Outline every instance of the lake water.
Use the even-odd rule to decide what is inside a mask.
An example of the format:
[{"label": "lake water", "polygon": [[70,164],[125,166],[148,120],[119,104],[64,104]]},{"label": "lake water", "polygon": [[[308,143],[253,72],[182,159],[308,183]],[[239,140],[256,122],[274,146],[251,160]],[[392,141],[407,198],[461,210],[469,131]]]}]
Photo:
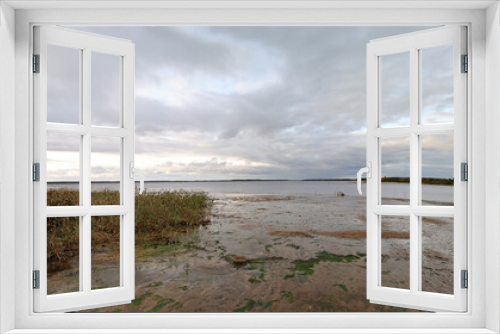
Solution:
[{"label": "lake water", "polygon": [[[366,190],[366,184],[362,184],[363,195],[359,195],[357,191],[357,186],[355,181],[237,181],[225,182],[216,181],[212,182],[145,182],[145,189],[185,190],[192,191],[202,191],[220,196],[229,195],[336,195],[339,191],[349,196],[365,196]],[[453,187],[449,186],[423,185],[422,190],[422,197],[429,201],[444,202],[453,202]],[[383,198],[388,198],[409,199],[409,184],[397,183],[382,183]],[[108,188],[106,189],[118,189],[118,183],[107,183],[92,183],[92,190]],[[58,188],[63,187],[74,188],[78,187],[76,183],[49,183],[48,188]]]}]

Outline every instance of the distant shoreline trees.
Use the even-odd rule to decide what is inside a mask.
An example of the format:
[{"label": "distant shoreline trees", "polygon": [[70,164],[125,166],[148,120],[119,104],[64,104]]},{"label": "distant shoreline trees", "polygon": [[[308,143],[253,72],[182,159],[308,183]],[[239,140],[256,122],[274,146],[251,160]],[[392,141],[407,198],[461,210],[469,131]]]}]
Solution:
[{"label": "distant shoreline trees", "polygon": [[[433,185],[444,185],[453,186],[454,184],[454,179],[434,178],[422,178],[422,184]],[[391,177],[383,176],[381,182],[394,183],[410,183],[410,178],[408,177]]]}]

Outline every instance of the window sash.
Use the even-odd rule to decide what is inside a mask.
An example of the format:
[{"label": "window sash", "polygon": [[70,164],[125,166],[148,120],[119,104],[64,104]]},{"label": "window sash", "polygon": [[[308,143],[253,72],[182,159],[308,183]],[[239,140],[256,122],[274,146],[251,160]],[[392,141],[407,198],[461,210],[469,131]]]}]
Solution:
[{"label": "window sash", "polygon": [[[40,182],[34,182],[34,270],[40,270],[40,289],[33,289],[35,312],[71,311],[130,302],[135,297],[134,248],[134,199],[135,187],[134,180],[129,177],[129,163],[134,161],[134,119],[133,90],[134,48],[132,42],[68,29],[39,26],[34,28],[34,53],[40,55],[40,73],[34,74],[34,109],[35,113],[34,134],[34,161],[40,163]],[[47,48],[50,44],[80,50],[80,124],[47,123]],[[80,256],[79,273],[80,291],[53,295],[47,295],[47,217],[80,217],[80,245],[79,250]],[[80,177],[79,182],[80,206],[47,207],[46,157],[47,147],[46,136],[51,133],[74,134],[80,136]],[[97,52],[119,56],[121,60],[120,128],[98,127],[91,125],[91,52]],[[100,215],[120,215],[120,287],[91,290],[91,217]],[[95,206],[91,205],[91,139],[94,136],[120,137],[120,191],[121,205]]]},{"label": "window sash", "polygon": [[[367,102],[367,160],[372,165],[372,176],[367,181],[367,298],[374,303],[427,310],[450,311],[467,311],[467,290],[461,288],[460,272],[467,269],[467,182],[460,181],[460,164],[467,161],[467,144],[466,101],[464,92],[467,91],[467,75],[461,73],[461,54],[467,54],[465,41],[466,27],[453,26],[433,29],[371,41],[367,47]],[[453,63],[454,83],[454,123],[423,125],[419,124],[419,118],[421,102],[420,74],[421,70],[420,57],[420,50],[445,45],[452,45],[454,53]],[[421,234],[419,218],[423,216],[454,217],[453,257],[454,295],[449,295],[419,291],[422,277]],[[421,173],[422,163],[419,136],[423,134],[441,134],[454,133],[454,207],[432,206],[423,206],[418,202],[421,195]],[[409,52],[410,62],[410,126],[390,128],[381,128],[380,86],[381,56]],[[410,290],[405,290],[381,286],[381,215],[410,216]],[[378,203],[381,197],[381,138],[410,136],[410,205],[382,205]]]}]

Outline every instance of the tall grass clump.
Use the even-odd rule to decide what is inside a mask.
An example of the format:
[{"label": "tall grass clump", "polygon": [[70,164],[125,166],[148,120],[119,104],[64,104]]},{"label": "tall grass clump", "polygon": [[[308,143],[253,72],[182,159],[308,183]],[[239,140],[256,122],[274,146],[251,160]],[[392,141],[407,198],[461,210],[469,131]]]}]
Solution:
[{"label": "tall grass clump", "polygon": [[151,192],[146,191],[141,195],[136,195],[135,206],[135,211],[136,223],[135,228],[137,245],[153,245],[174,243],[178,242],[177,236],[179,232],[183,233],[194,227],[210,224],[209,214],[212,204],[212,202],[207,193],[201,192],[190,192],[182,191],[173,191]]},{"label": "tall grass clump", "polygon": [[[136,246],[165,245],[179,242],[179,235],[190,231],[199,226],[208,224],[212,202],[207,193],[201,192],[173,191],[145,191],[144,193],[135,197],[135,238]],[[47,259],[50,271],[51,264],[54,270],[78,255],[79,245],[79,217],[52,217],[47,219]],[[91,218],[92,248],[93,252],[111,248],[119,248],[120,216],[95,216]],[[79,204],[79,191],[72,189],[50,189],[47,193],[47,206],[73,206]],[[111,190],[92,191],[92,205],[118,205],[120,196],[119,191]]]},{"label": "tall grass clump", "polygon": [[79,189],[56,188],[57,189],[47,189],[47,206],[79,206]]}]

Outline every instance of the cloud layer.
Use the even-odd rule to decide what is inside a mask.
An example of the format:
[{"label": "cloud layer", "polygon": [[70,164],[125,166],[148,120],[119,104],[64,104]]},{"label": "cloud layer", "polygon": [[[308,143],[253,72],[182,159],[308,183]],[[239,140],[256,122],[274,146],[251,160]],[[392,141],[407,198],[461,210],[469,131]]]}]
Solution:
[{"label": "cloud layer", "polygon": [[[132,40],[136,46],[136,166],[144,171],[148,180],[197,180],[253,178],[292,179],[354,177],[358,169],[366,164],[366,45],[370,40],[420,30],[428,27],[79,27],[75,29]],[[449,90],[450,70],[446,66],[447,50],[426,53],[426,78],[428,85],[424,98],[426,110],[430,120],[452,118],[453,97]],[[116,122],[117,76],[114,60],[95,56],[92,81],[96,88],[92,90],[93,124],[112,125]],[[404,59],[383,62],[389,92],[385,96],[390,106],[382,122],[393,125],[408,121],[407,105],[408,76],[405,72]],[[49,100],[51,119],[64,119],[64,105]],[[433,166],[425,166],[425,174],[450,175],[450,167],[444,172],[439,161],[433,161]],[[93,169],[105,168],[97,179],[109,179],[110,167],[93,161]],[[430,145],[438,160],[443,150],[449,150],[448,146]],[[108,146],[96,143],[94,149],[105,155]],[[387,161],[398,160],[396,155]],[[75,63],[62,65],[63,69]],[[63,150],[59,144],[55,150]]]}]

